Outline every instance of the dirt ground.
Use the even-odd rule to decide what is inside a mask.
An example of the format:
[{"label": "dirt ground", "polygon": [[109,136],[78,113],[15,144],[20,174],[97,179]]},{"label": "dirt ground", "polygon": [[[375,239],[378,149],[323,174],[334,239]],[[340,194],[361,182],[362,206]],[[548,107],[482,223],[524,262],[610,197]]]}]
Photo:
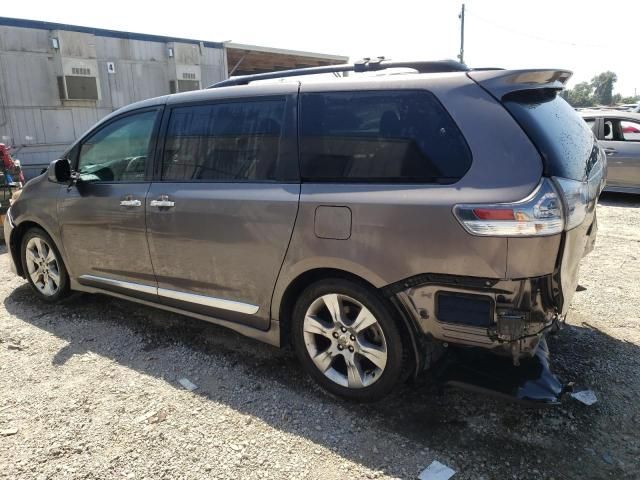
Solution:
[{"label": "dirt ground", "polygon": [[[328,397],[303,375],[291,353],[268,347],[213,325],[103,296],[77,295],[62,305],[52,307],[37,300],[25,282],[9,273],[5,249],[0,259],[0,478],[149,478],[207,478],[230,479],[288,478],[330,479],[347,478],[414,478],[435,459],[457,470],[454,479],[640,479],[640,197],[606,194],[599,205],[599,235],[595,251],[583,261],[579,291],[575,295],[566,329],[549,339],[553,370],[564,380],[593,388],[599,401],[590,407],[569,399],[559,407],[532,409],[479,394],[439,388],[427,380],[405,386],[381,404],[360,406]],[[186,377],[199,387],[189,392],[178,381]]]}]

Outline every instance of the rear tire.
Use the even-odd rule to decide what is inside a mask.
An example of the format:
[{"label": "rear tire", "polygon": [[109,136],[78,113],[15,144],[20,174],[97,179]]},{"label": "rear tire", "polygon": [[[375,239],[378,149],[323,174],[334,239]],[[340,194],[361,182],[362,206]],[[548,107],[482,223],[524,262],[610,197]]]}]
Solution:
[{"label": "rear tire", "polygon": [[364,401],[376,401],[391,392],[402,377],[403,367],[403,343],[399,329],[388,306],[375,290],[364,285],[347,279],[333,278],[316,282],[305,289],[294,306],[292,322],[292,338],[297,355],[303,367],[320,386],[331,393],[351,400]]},{"label": "rear tire", "polygon": [[68,296],[70,290],[69,285],[69,277],[61,256],[51,237],[41,228],[35,227],[27,231],[22,240],[21,247],[21,259],[24,272],[29,283],[38,296],[44,301],[54,303]]}]

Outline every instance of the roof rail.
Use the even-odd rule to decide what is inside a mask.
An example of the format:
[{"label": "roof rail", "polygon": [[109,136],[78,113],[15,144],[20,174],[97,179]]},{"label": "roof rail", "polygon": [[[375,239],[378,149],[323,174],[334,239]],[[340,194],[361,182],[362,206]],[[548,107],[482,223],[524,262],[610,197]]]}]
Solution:
[{"label": "roof rail", "polygon": [[470,70],[465,64],[452,60],[426,61],[416,61],[396,62],[384,59],[384,57],[379,57],[374,59],[368,58],[357,61],[353,64],[346,64],[312,67],[271,72],[240,76],[221,81],[211,85],[207,88],[216,88],[228,86],[245,85],[254,81],[308,75],[329,73],[352,72],[365,72],[378,71],[393,68],[408,68],[413,69],[420,73],[457,72],[464,72]]}]

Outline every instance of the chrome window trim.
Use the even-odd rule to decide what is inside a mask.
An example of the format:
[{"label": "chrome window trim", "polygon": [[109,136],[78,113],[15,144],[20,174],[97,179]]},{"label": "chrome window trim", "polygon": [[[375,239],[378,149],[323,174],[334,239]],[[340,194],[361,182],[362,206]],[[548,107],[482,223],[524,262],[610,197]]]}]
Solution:
[{"label": "chrome window trim", "polygon": [[100,283],[111,286],[172,299],[205,306],[247,314],[255,314],[260,310],[258,306],[236,301],[217,298],[203,295],[155,287],[138,283],[124,281],[91,275],[80,275],[79,280],[91,281]]}]

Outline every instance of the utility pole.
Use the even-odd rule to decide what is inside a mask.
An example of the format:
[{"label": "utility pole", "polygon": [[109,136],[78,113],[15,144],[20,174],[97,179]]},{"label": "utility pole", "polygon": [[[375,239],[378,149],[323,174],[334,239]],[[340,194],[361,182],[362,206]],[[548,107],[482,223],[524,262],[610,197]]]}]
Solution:
[{"label": "utility pole", "polygon": [[460,43],[460,52],[458,56],[460,62],[464,64],[464,33],[465,11],[465,4],[463,3],[461,8],[461,12],[459,15],[459,19],[461,20]]}]

